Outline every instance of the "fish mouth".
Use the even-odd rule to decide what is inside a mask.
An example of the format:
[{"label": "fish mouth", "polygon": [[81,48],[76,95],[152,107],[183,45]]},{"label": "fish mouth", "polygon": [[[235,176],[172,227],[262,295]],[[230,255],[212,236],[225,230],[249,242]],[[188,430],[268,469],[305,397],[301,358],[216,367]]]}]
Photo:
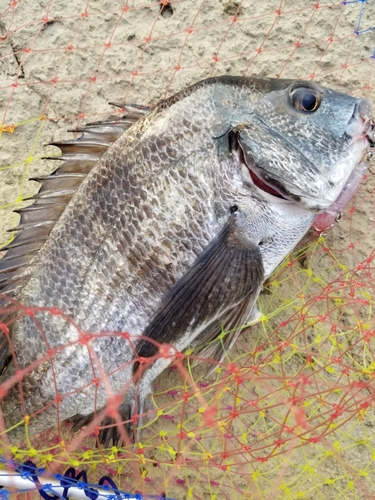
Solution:
[{"label": "fish mouth", "polygon": [[372,115],[372,103],[367,99],[361,99],[356,104],[354,108],[353,114],[349,122],[345,132],[350,136],[351,136],[354,142],[358,141],[364,145],[364,154],[362,160],[370,160],[374,154],[375,144],[375,121]]},{"label": "fish mouth", "polygon": [[229,134],[229,138],[230,150],[234,153],[241,168],[246,167],[248,175],[243,176],[248,183],[251,179],[252,184],[264,193],[271,196],[288,201],[290,201],[291,196],[294,201],[299,201],[299,197],[287,193],[285,187],[280,182],[275,179],[272,179],[268,174],[266,178],[261,178],[258,174],[259,169],[252,157],[249,159],[249,155],[245,155],[239,137],[239,133],[235,131],[231,131]]},{"label": "fish mouth", "polygon": [[364,136],[368,143],[367,145],[366,152],[366,160],[369,161],[371,160],[375,153],[375,120],[372,118],[369,119],[364,122]]},{"label": "fish mouth", "polygon": [[[239,130],[232,130],[228,133],[230,150],[234,153],[241,168],[244,180],[246,182],[262,192],[262,196],[267,198],[272,197],[273,202],[276,202],[275,198],[281,201],[290,202],[298,205],[302,208],[308,211],[317,213],[324,212],[340,197],[340,193],[348,187],[351,177],[341,187],[341,191],[336,193],[336,195],[333,199],[321,198],[317,196],[311,197],[304,193],[300,195],[289,191],[280,180],[271,177],[255,160],[251,152],[242,142]],[[368,162],[375,154],[375,122],[374,118],[366,116],[357,121],[356,126],[360,125],[360,131],[357,137],[353,137],[354,141],[360,141],[362,145],[361,150],[361,154],[353,166],[353,170],[364,162]],[[331,188],[334,184],[328,181]]]}]

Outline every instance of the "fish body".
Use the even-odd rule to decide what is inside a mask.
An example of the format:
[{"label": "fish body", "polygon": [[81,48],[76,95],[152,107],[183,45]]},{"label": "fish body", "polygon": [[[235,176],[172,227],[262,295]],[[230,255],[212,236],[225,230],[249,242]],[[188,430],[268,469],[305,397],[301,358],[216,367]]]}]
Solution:
[{"label": "fish body", "polygon": [[[86,424],[117,393],[122,394],[121,417],[130,421],[133,413],[141,414],[152,388],[152,382],[172,360],[174,351],[182,351],[194,343],[203,355],[221,360],[221,346],[210,342],[223,331],[230,331],[223,343],[228,349],[236,339],[243,324],[256,317],[256,301],[265,280],[303,237],[319,212],[327,210],[339,196],[372,140],[371,104],[366,99],[356,99],[308,82],[230,77],[207,79],[158,104],[146,113],[141,110],[139,119],[112,144],[119,132],[116,123],[85,131],[90,140],[81,148],[78,140],[67,149],[70,173],[58,172],[46,180],[47,188],[40,193],[34,208],[25,212],[25,227],[2,263],[4,291],[27,308],[25,313],[8,317],[11,350],[4,347],[1,356],[3,363],[2,383],[9,389],[1,403],[6,429],[29,415],[29,433],[36,433],[67,419]],[[90,150],[106,150],[94,165],[90,165]],[[22,425],[9,434],[10,441],[22,438],[24,430]],[[86,164],[88,173],[77,180],[76,164]],[[28,261],[21,248],[31,249],[34,239],[29,236],[34,229],[36,242]],[[166,346],[169,355],[157,356],[159,344]],[[36,211],[44,211],[46,222],[36,222]],[[13,384],[18,370],[25,370],[21,382]],[[115,434],[107,432],[102,439],[115,438]],[[115,332],[130,332],[130,337]]]}]

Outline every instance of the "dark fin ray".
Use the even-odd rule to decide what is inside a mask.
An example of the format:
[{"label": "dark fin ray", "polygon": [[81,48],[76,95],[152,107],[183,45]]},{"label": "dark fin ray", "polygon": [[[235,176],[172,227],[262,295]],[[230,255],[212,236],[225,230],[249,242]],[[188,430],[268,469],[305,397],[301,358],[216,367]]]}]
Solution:
[{"label": "dark fin ray", "polygon": [[143,105],[135,104],[125,104],[113,102],[111,101],[109,104],[118,108],[126,110],[129,114],[133,113],[141,115],[141,116],[147,113],[151,108],[152,107]]},{"label": "dark fin ray", "polygon": [[119,108],[126,113],[120,118],[116,117],[111,120],[99,121],[86,124],[86,130],[90,127],[104,126],[109,125],[121,127],[128,128],[143,117],[146,114],[150,111],[151,107],[140,105],[127,105],[129,104],[122,105],[118,103],[110,102],[109,104]]},{"label": "dark fin ray", "polygon": [[[209,335],[213,337],[220,334],[223,320],[236,313],[235,308],[240,308],[242,303],[246,303],[245,309],[249,315],[261,289],[264,278],[264,270],[260,251],[258,245],[250,240],[246,233],[246,222],[242,213],[238,211],[233,214],[222,230],[199,256],[187,273],[179,280],[165,297],[143,334],[159,343],[176,344],[186,334],[188,342],[184,342],[184,348],[193,341],[200,342],[199,334],[207,329],[212,323],[216,326]],[[137,347],[138,355],[144,358],[154,356],[158,350],[156,346],[144,339]],[[237,325],[245,314],[228,323],[228,326]],[[136,361],[135,370],[140,365]]]},{"label": "dark fin ray", "polygon": [[37,223],[41,221],[57,221],[59,218],[66,205],[67,204],[59,205],[52,205],[48,206],[42,205],[40,206],[35,204],[22,209],[16,210],[14,211],[20,215],[20,226],[27,224]]},{"label": "dark fin ray", "polygon": [[[123,445],[127,445],[123,441],[119,427],[122,426],[130,441],[134,442],[136,441],[140,442],[142,435],[144,422],[149,418],[146,415],[151,405],[149,398],[143,398],[138,394],[135,398],[122,403],[122,405],[117,409],[121,420],[121,424],[118,424],[116,420],[108,416],[101,422],[100,427],[109,426],[101,429],[99,433],[99,442],[105,447]],[[137,413],[137,420],[135,425],[133,422],[133,416]]]},{"label": "dark fin ray", "polygon": [[84,128],[74,130],[70,130],[70,132],[78,133],[82,133],[82,136],[78,139],[87,142],[98,142],[105,143],[109,145],[116,141],[125,131],[137,121],[131,118],[127,119],[120,119],[86,124]]},{"label": "dark fin ray", "polygon": [[1,376],[4,370],[11,362],[13,358],[9,345],[8,339],[6,335],[3,333],[1,333],[0,338],[0,374]]},{"label": "dark fin ray", "polygon": [[12,258],[11,249],[17,247],[21,245],[26,245],[31,242],[34,243],[43,241],[44,242],[47,238],[51,228],[40,226],[42,227],[25,229],[18,234],[12,242],[5,247],[5,249],[9,249],[6,255],[8,258]]},{"label": "dark fin ray", "polygon": [[85,140],[85,134],[83,131],[83,134],[79,139],[75,140],[71,140],[60,142],[53,142],[48,144],[59,148],[62,154],[61,157],[73,156],[78,155],[83,157],[96,158],[101,157],[103,153],[107,150],[111,143],[104,140],[96,140],[98,141],[90,140],[92,141]]},{"label": "dark fin ray", "polygon": [[[63,162],[51,175],[30,179],[41,183],[41,187],[37,195],[27,199],[34,202],[31,206],[17,211],[21,217],[20,224],[11,230],[19,232],[13,241],[4,248],[7,252],[5,256],[0,262],[0,293],[7,292],[10,296],[14,296],[14,292],[20,288],[20,274],[24,273],[30,263],[44,244],[54,226],[59,219],[69,201],[77,190],[86,176],[109,147],[115,141],[132,125],[145,115],[149,108],[134,105],[124,107],[125,114],[121,117],[96,124],[90,124],[77,131],[82,134],[78,139],[51,143],[60,148],[61,156],[52,158]],[[5,301],[0,299],[0,307],[4,305]]]},{"label": "dark fin ray", "polygon": [[[220,321],[209,326],[199,337],[194,346],[194,356],[201,358],[205,358],[222,363],[227,353],[233,346],[247,321],[254,306],[254,301],[250,300],[245,300],[238,306],[230,310]],[[200,363],[202,359],[195,359],[192,363],[193,367]],[[216,364],[211,368],[215,369]],[[213,371],[210,368],[209,372]]]},{"label": "dark fin ray", "polygon": [[[1,286],[1,293],[7,296],[11,297],[15,297],[17,292],[21,289],[24,283],[24,281],[21,276],[17,278],[18,277],[13,274],[12,275],[12,279],[7,285]],[[7,321],[2,316],[2,322],[3,322]],[[0,362],[0,366],[1,368],[1,364]]]},{"label": "dark fin ray", "polygon": [[[41,187],[38,193],[38,198],[45,193],[57,193],[62,190],[65,191],[69,190],[70,191],[75,192],[81,184],[86,175],[82,173],[65,173],[58,175],[56,173],[49,176],[39,177],[34,178],[30,179],[41,183]],[[37,201],[35,205],[37,206]]]},{"label": "dark fin ray", "polygon": [[[122,443],[121,435],[119,431],[117,421],[107,416],[99,424],[99,433],[98,440],[104,448],[108,448],[111,446],[116,446]],[[123,423],[124,430],[130,440],[133,440],[134,431],[131,419],[132,411],[131,404],[123,403],[118,409],[118,411],[120,418]],[[94,412],[86,416],[80,415],[76,415],[68,420],[73,423],[72,431],[75,432],[79,431],[83,427],[89,425],[95,418]]]},{"label": "dark fin ray", "polygon": [[118,427],[119,425],[123,426],[125,434],[129,437],[130,440],[134,441],[134,430],[133,425],[131,420],[132,414],[132,404],[122,404],[118,411],[122,423],[118,424],[115,419],[107,416],[100,424],[101,428],[99,432],[99,441],[104,448],[108,448],[111,446],[115,446],[127,444],[122,442],[121,434]]},{"label": "dark fin ray", "polygon": [[10,271],[18,273],[19,269],[23,268],[29,264],[30,258],[33,254],[24,254],[24,255],[11,258],[9,257],[6,259],[1,259],[0,264],[0,282],[4,280],[4,276],[7,276]]},{"label": "dark fin ray", "polygon": [[0,264],[4,259],[4,261],[12,258],[24,255],[30,252],[38,251],[40,247],[40,242],[38,241],[34,241],[36,242],[29,242],[28,245],[14,245],[13,247],[12,243],[11,243],[6,247],[1,250],[6,250],[12,248],[12,252],[10,252],[6,253],[4,257],[1,259]]},{"label": "dark fin ray", "polygon": [[[86,159],[78,159],[66,161],[58,168],[58,175],[65,173],[77,173],[88,174],[96,163],[97,159],[90,159],[84,158]],[[59,160],[59,161],[68,159],[65,157],[49,157],[45,159],[55,160]]]},{"label": "dark fin ray", "polygon": [[72,429],[71,427],[72,432],[76,432],[78,431],[83,427],[89,424],[94,418],[94,413],[92,413],[88,415],[84,415],[78,414],[74,416],[69,418],[67,421],[73,424]]},{"label": "dark fin ray", "polygon": [[40,193],[34,196],[35,197],[25,198],[24,201],[34,201],[34,204],[31,206],[38,207],[44,205],[62,205],[66,206],[70,200],[74,191],[70,190],[63,190],[65,191],[54,192]]},{"label": "dark fin ray", "polygon": [[[46,220],[48,221],[42,221],[38,222],[34,221],[33,223],[23,224],[21,226],[21,224],[14,228],[9,230],[9,231],[14,232],[12,231],[30,230],[34,230],[38,228],[44,228],[49,233],[54,226],[56,221],[50,220]],[[7,254],[9,259],[11,256]]]},{"label": "dark fin ray", "polygon": [[[3,293],[3,287],[7,286],[10,282],[12,280],[21,277],[21,276],[27,268],[29,263],[28,261],[27,263],[23,265],[16,268],[5,268],[0,271],[0,281],[1,293]],[[1,302],[0,301],[1,307],[3,307],[3,303]]]}]

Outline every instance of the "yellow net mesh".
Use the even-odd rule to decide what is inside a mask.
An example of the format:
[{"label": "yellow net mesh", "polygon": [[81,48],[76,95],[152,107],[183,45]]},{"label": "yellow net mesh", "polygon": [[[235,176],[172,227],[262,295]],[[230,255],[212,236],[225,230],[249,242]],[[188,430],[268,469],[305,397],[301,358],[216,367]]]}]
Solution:
[{"label": "yellow net mesh", "polygon": [[[188,351],[156,381],[152,408],[144,425],[141,444],[105,449],[97,445],[98,423],[77,434],[64,422],[38,436],[28,436],[28,415],[21,424],[25,433],[24,443],[10,443],[3,432],[2,456],[21,462],[29,459],[53,473],[62,472],[69,467],[86,470],[92,483],[106,473],[124,490],[180,498],[255,498],[326,498],[349,499],[371,498],[375,495],[374,444],[374,285],[374,178],[370,170],[340,223],[330,233],[319,235],[311,232],[269,280],[259,300],[260,323],[246,328],[222,365],[213,365],[213,374],[206,376],[209,360],[193,369],[194,351]],[[38,186],[27,178],[52,171],[52,166],[43,157],[57,152],[44,144],[67,136],[66,130],[114,115],[107,101],[152,104],[191,83],[212,75],[229,74],[315,79],[333,88],[371,98],[375,51],[375,5],[367,0],[327,4],[310,1],[170,1],[130,2],[42,0],[28,3],[15,0],[0,7],[0,160],[1,243],[9,243],[15,234],[4,232],[18,222],[12,210],[27,204],[22,200],[36,191]]]}]

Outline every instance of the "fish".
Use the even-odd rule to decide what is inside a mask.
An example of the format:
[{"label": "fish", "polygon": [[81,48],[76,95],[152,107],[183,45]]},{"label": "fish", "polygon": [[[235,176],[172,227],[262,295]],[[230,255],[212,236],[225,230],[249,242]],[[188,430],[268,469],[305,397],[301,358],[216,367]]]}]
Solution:
[{"label": "fish", "polygon": [[150,403],[153,381],[175,359],[191,345],[200,356],[222,363],[223,353],[233,346],[243,326],[259,319],[256,302],[265,281],[305,235],[319,214],[328,213],[342,192],[350,192],[353,174],[374,144],[374,124],[371,101],[332,90],[312,81],[229,76],[207,78],[152,106],[125,105],[122,118],[84,126],[78,139],[59,143],[62,163],[52,175],[36,178],[42,186],[32,205],[18,210],[22,218],[15,237],[0,263],[2,314],[0,354],[1,439],[14,443],[36,434],[67,421],[74,422],[74,430],[101,421],[98,439],[104,446],[136,436]]}]

